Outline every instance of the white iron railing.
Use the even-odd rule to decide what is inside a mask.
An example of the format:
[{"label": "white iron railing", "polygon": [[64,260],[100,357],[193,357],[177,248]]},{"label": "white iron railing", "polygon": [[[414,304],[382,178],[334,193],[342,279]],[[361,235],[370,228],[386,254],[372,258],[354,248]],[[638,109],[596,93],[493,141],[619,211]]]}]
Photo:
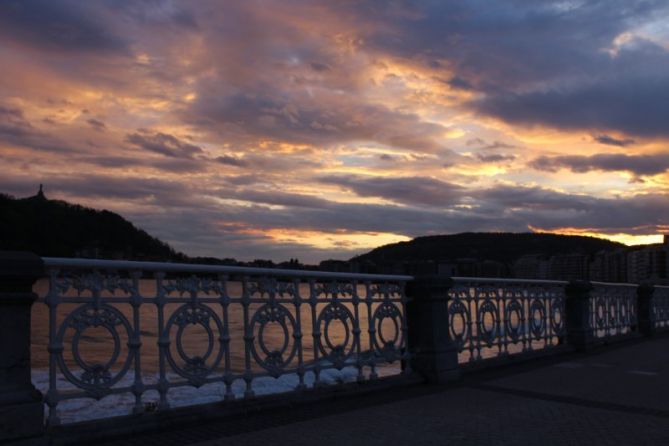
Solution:
[{"label": "white iron railing", "polygon": [[669,286],[655,286],[652,301],[652,306],[651,315],[654,328],[664,330],[669,329]]},{"label": "white iron railing", "polygon": [[[178,402],[175,395],[187,389],[207,389],[207,401],[248,399],[265,392],[273,380],[284,380],[283,391],[297,391],[333,382],[374,380],[384,374],[410,373],[405,286],[412,276],[362,274],[169,263],[43,258],[47,277],[37,288],[43,305],[33,309],[33,323],[44,332],[32,336],[48,353],[42,362],[48,369],[45,390],[49,425],[61,424],[61,408],[72,400],[105,399],[114,394],[123,410],[114,414],[160,410],[194,400],[190,394]],[[486,359],[553,349],[567,344],[567,281],[453,277],[451,286],[438,299],[445,299],[450,339],[457,345],[459,363],[481,363]],[[600,342],[639,333],[637,285],[591,282],[582,304],[587,317],[578,324]],[[669,287],[656,287],[650,309],[653,327],[669,327]],[[65,415],[62,421],[77,421]],[[81,414],[81,405],[72,409]]]},{"label": "white iron railing", "polygon": [[453,286],[449,291],[448,312],[451,337],[460,352],[460,362],[474,362],[483,359],[550,348],[559,344],[566,333],[565,320],[565,286],[567,282],[559,281],[455,277]]},{"label": "white iron railing", "polygon": [[52,425],[60,423],[59,404],[65,400],[85,398],[100,399],[113,394],[132,395],[131,411],[160,410],[170,407],[170,390],[178,387],[217,384],[224,400],[253,397],[257,381],[290,375],[294,377],[296,391],[323,383],[322,376],[328,370],[353,370],[352,379],[360,381],[377,379],[380,365],[408,360],[406,345],[405,284],[412,277],[165,263],[44,258],[48,279],[47,292],[38,300],[48,306],[48,423]]},{"label": "white iron railing", "polygon": [[590,293],[590,324],[594,337],[603,340],[621,336],[633,335],[638,333],[637,300],[637,293],[638,285],[617,283],[591,282],[593,287]]}]

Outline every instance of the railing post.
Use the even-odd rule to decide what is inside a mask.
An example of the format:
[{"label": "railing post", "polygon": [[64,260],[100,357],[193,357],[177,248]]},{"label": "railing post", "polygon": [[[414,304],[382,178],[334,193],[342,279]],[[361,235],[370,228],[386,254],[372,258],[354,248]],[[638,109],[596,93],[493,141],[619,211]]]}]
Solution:
[{"label": "railing post", "polygon": [[407,306],[407,327],[412,369],[431,383],[440,384],[458,379],[460,375],[458,364],[458,354],[456,346],[450,338],[448,310],[448,291],[452,285],[452,279],[436,276],[415,277],[417,278],[407,284],[407,295],[409,299]]},{"label": "railing post", "polygon": [[566,318],[567,342],[576,348],[577,351],[586,351],[591,349],[594,345],[595,339],[591,322],[592,318],[591,310],[590,293],[593,289],[593,285],[587,281],[572,281],[567,284],[565,289],[566,299]]},{"label": "railing post", "polygon": [[0,443],[6,440],[16,439],[40,435],[44,428],[43,416],[44,412],[41,393],[33,386],[31,379],[30,346],[31,305],[38,298],[32,291],[32,286],[37,279],[43,276],[44,271],[42,259],[32,253],[5,251],[0,251]]},{"label": "railing post", "polygon": [[637,312],[639,328],[640,333],[645,336],[652,336],[656,333],[654,311],[653,304],[654,286],[651,284],[641,284],[637,289],[637,306],[638,304]]}]

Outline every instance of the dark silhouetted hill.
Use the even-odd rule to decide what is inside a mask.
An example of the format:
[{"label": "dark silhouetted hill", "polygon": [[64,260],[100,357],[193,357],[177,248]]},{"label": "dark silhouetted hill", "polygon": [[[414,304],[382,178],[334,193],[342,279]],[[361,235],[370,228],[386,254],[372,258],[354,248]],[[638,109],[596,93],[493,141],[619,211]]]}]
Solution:
[{"label": "dark silhouetted hill", "polygon": [[97,210],[68,203],[64,201],[47,199],[41,191],[30,198],[18,199],[0,193],[0,250],[19,250],[30,251],[42,256],[106,258],[118,258],[142,260],[184,260],[186,256],[177,252],[167,244],[136,227],[118,214],[105,210]]},{"label": "dark silhouetted hill", "polygon": [[548,256],[577,253],[590,255],[603,250],[613,250],[627,246],[619,243],[593,237],[560,235],[541,233],[463,233],[459,234],[418,237],[410,241],[385,245],[374,249],[368,253],[355,257],[350,261],[371,262],[376,264],[423,261],[439,261],[466,258],[491,260],[509,264],[524,255],[535,254]]}]

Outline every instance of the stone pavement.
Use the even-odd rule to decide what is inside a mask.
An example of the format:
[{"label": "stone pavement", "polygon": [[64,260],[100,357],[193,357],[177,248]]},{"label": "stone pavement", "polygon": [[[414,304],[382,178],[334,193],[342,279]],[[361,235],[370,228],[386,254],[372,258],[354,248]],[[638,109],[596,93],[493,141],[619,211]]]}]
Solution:
[{"label": "stone pavement", "polygon": [[669,445],[669,336],[604,348],[590,354],[573,354],[469,375],[458,384],[449,386],[413,386],[384,391],[382,395],[371,395],[297,408],[247,419],[219,421],[196,427],[136,438],[118,443],[143,445],[196,444],[200,446],[231,445],[397,445]]}]

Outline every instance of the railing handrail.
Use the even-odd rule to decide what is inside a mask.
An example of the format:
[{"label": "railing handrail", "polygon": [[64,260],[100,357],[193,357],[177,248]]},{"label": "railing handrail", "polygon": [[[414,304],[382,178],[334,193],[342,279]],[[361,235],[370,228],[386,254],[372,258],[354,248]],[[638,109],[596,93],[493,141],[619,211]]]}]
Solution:
[{"label": "railing handrail", "polygon": [[616,286],[631,287],[635,288],[639,287],[639,284],[630,283],[624,282],[607,282],[595,281],[591,281],[589,282],[593,285],[608,286]]},{"label": "railing handrail", "polygon": [[544,284],[565,285],[569,283],[569,281],[555,280],[529,279],[503,278],[493,278],[471,277],[451,277],[452,281],[461,282],[474,281],[482,283],[498,283],[515,284],[519,283],[534,284]]},{"label": "railing handrail", "polygon": [[[267,275],[298,278],[313,278],[359,280],[413,281],[415,276],[407,275],[381,274],[352,273],[274,268],[247,267],[220,265],[193,264],[166,262],[138,261],[50,257],[42,257],[45,266],[53,268],[74,268],[78,269],[89,268],[115,270],[136,270],[170,272],[203,273]],[[542,284],[565,285],[570,281],[562,280],[478,277],[469,277],[455,276],[450,278],[456,282],[462,282],[473,281],[485,283],[507,283]],[[588,281],[593,285],[637,287],[640,284],[617,282]],[[656,288],[669,288],[669,286],[655,285]]]},{"label": "railing handrail", "polygon": [[85,268],[115,270],[136,270],[161,272],[202,273],[264,275],[299,278],[360,280],[365,281],[408,281],[413,280],[414,276],[404,275],[349,273],[330,272],[307,270],[301,270],[215,265],[193,264],[162,262],[154,262],[113,260],[43,257],[42,259],[46,267],[55,268],[72,268],[81,269]]}]

